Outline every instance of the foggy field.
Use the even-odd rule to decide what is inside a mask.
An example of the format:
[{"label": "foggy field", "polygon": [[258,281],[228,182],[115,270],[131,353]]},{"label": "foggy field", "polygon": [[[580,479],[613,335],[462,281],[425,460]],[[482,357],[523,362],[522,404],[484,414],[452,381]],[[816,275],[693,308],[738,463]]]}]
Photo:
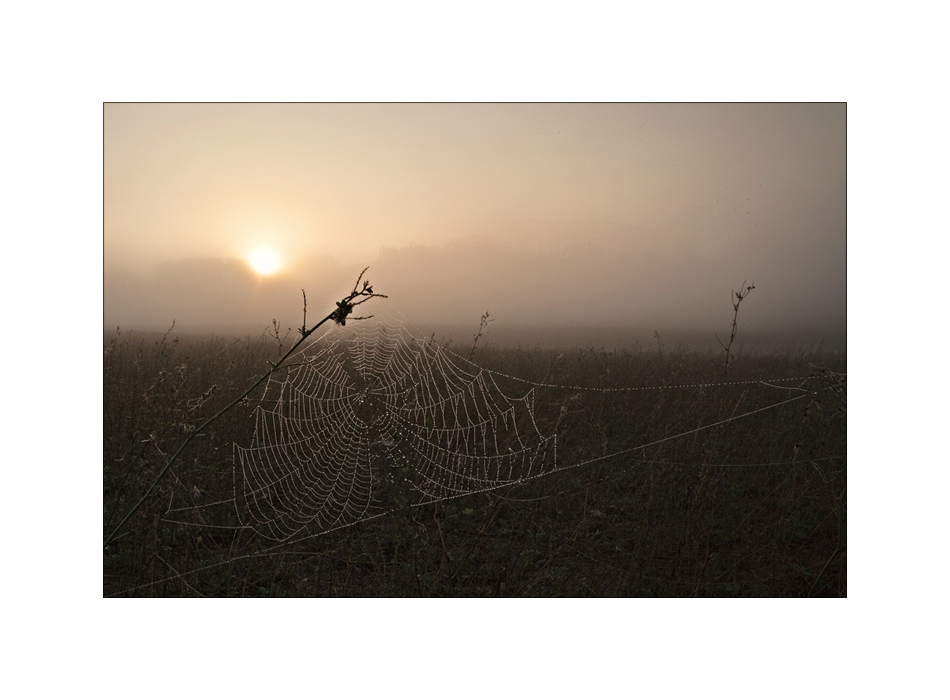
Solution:
[{"label": "foggy field", "polygon": [[[402,371],[383,342],[348,324],[337,349],[315,350],[307,361],[343,357],[338,366],[354,383],[326,372],[312,387],[288,381],[288,369],[279,369],[266,396],[264,385],[197,436],[104,552],[103,594],[107,596],[847,596],[846,354],[819,348],[738,354],[724,375],[723,351],[691,351],[686,345],[642,344],[616,350],[473,345],[471,332],[448,344],[410,339],[410,359],[427,358],[425,395],[451,394],[456,376],[462,377],[455,413],[472,412],[468,423],[455,416],[458,435],[443,437],[434,415],[412,426],[448,464],[428,466],[407,462],[396,438],[362,435],[326,416],[309,416],[323,438],[298,449],[295,435],[280,435],[281,448],[304,459],[317,448],[347,467],[369,465],[372,494],[363,510],[358,478],[335,520],[295,522],[303,536],[264,538],[263,513],[276,513],[278,499],[308,500],[307,481],[294,469],[296,492],[264,496],[249,489],[255,455],[274,473],[289,465],[268,463],[277,452],[255,451],[255,407],[272,408],[299,388],[319,408],[359,399],[355,414],[371,423],[398,414],[374,398],[374,383],[355,379],[367,351],[378,351],[395,369],[380,366],[375,355],[365,364],[385,379]],[[106,333],[104,348],[104,538],[136,504],[189,433],[234,399],[289,348],[272,337],[189,337],[170,334]],[[455,474],[459,464],[481,464],[477,459],[452,461],[484,436],[500,445],[497,456],[482,459],[498,473]],[[501,483],[502,465],[521,443],[534,462],[511,483]],[[441,466],[447,473],[424,498],[406,486],[432,477]],[[444,495],[476,483],[486,488],[459,496]],[[487,412],[486,429],[473,414]],[[283,410],[298,411],[296,397]]]},{"label": "foggy field", "polygon": [[[104,363],[104,594],[127,596],[846,596],[847,106],[843,103],[109,104],[103,107],[103,326],[144,331],[106,335]],[[317,342],[307,316],[339,323]]]}]

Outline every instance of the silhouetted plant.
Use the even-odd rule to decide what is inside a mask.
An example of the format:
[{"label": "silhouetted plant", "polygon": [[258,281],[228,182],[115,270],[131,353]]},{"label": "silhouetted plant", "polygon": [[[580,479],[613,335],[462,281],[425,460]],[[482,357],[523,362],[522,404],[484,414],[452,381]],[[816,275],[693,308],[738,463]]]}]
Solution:
[{"label": "silhouetted plant", "polygon": [[473,359],[479,339],[483,336],[485,330],[490,322],[488,310],[481,317],[478,333],[474,335],[474,340],[469,359]]},{"label": "silhouetted plant", "polygon": [[746,281],[744,280],[738,293],[733,290],[734,300],[733,299],[734,316],[730,338],[728,344],[723,344],[716,334],[716,339],[724,349],[726,353],[724,371],[724,378],[728,377],[728,369],[731,358],[731,348],[736,337],[737,333],[737,319],[739,307],[741,303],[751,292],[755,288],[754,282],[746,287]]}]

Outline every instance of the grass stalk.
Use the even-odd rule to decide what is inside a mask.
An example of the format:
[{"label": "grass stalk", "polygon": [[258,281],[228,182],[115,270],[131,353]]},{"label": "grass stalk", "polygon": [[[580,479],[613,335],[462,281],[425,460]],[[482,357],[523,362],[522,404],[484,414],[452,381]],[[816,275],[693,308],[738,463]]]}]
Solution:
[{"label": "grass stalk", "polygon": [[732,302],[734,310],[734,316],[732,324],[731,335],[728,344],[723,344],[716,334],[716,338],[725,351],[726,357],[725,356],[724,379],[728,378],[728,368],[731,358],[731,348],[736,337],[737,333],[737,319],[739,307],[742,301],[755,289],[754,282],[750,285],[746,286],[746,282],[744,279],[739,292],[732,291],[735,298]]}]

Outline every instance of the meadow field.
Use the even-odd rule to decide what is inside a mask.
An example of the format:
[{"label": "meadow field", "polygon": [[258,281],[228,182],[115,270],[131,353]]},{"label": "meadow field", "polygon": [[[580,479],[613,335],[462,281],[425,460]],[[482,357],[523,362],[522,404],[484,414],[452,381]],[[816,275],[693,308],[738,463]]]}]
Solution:
[{"label": "meadow field", "polygon": [[[239,338],[182,336],[172,330],[165,334],[113,331],[104,336],[103,515],[103,592],[104,596],[847,596],[847,458],[846,353],[812,349],[737,354],[724,372],[723,352],[663,348],[551,350],[538,347],[461,343],[455,367],[483,368],[509,393],[531,395],[527,416],[540,441],[556,434],[556,454],[526,478],[428,502],[408,498],[397,479],[386,481],[384,460],[379,461],[378,496],[389,499],[372,512],[276,542],[264,538],[241,517],[236,449],[255,445],[255,413],[265,395],[265,384],[195,436],[196,428],[244,392],[293,342],[266,334]],[[346,454],[361,437],[335,431],[326,449]],[[191,442],[157,483],[171,455],[188,438]],[[182,503],[194,503],[196,516],[180,517]],[[280,369],[273,380],[283,381],[290,370]],[[154,482],[155,489],[135,508]]]}]

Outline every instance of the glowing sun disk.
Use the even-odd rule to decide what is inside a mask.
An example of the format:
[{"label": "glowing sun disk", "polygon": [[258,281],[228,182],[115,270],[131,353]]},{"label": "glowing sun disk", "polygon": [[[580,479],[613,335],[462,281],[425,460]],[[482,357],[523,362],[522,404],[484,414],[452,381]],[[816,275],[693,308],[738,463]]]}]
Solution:
[{"label": "glowing sun disk", "polygon": [[247,260],[254,271],[261,275],[269,275],[274,273],[280,268],[281,264],[280,258],[273,249],[266,247],[258,247],[249,254]]}]

